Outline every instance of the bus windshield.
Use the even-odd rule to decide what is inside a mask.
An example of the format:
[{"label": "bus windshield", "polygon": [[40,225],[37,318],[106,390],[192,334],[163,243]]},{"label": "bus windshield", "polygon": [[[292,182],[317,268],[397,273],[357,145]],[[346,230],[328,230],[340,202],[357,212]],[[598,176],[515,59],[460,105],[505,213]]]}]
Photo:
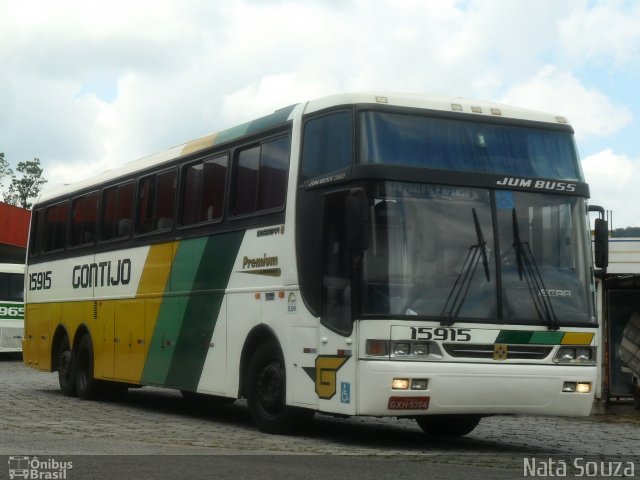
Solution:
[{"label": "bus windshield", "polygon": [[[589,253],[584,222],[584,201],[579,197],[397,182],[383,182],[375,186],[371,218],[371,240],[363,260],[362,314],[375,316],[428,317],[451,323],[457,320],[526,324],[573,325],[594,322],[589,271]],[[492,215],[492,202],[497,206]]]},{"label": "bus windshield", "polygon": [[489,173],[553,179],[583,181],[572,133],[550,129],[439,118],[426,116],[373,111],[360,112],[360,164],[387,164],[479,173]]}]

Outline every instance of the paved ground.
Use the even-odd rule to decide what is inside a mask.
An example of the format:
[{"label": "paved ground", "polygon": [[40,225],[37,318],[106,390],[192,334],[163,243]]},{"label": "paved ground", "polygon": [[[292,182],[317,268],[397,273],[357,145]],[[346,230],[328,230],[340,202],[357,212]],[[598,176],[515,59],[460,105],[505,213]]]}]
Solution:
[{"label": "paved ground", "polygon": [[[423,472],[427,468],[441,478],[459,478],[462,474],[469,478],[523,478],[524,458],[534,458],[548,463],[548,459],[584,457],[588,459],[629,460],[631,455],[640,455],[640,416],[629,409],[610,415],[597,415],[585,418],[525,417],[500,416],[487,418],[467,437],[453,440],[430,439],[410,420],[363,418],[339,419],[319,414],[303,436],[275,436],[261,433],[251,424],[245,404],[240,401],[228,406],[195,405],[185,402],[177,392],[154,388],[132,389],[121,402],[85,401],[62,396],[58,389],[56,376],[27,369],[18,359],[0,359],[0,403],[3,412],[0,421],[0,455],[37,455],[41,458],[70,455],[158,455],[147,464],[154,478],[175,478],[175,472],[162,463],[171,458],[172,469],[181,464],[167,455],[199,455],[184,462],[191,466],[217,457],[217,466],[228,465],[231,479],[241,466],[266,477],[280,478],[286,465],[305,473],[301,478],[316,478],[301,465],[332,459],[320,471],[324,479],[328,468],[336,468],[345,461],[341,472],[371,470],[380,474],[382,464]],[[132,462],[138,467],[144,462],[121,456],[117,463],[124,467]],[[91,457],[94,467],[106,461],[102,458]],[[636,474],[640,478],[640,463],[636,457]],[[158,469],[168,476],[158,476]],[[90,478],[112,478],[107,475]]]}]

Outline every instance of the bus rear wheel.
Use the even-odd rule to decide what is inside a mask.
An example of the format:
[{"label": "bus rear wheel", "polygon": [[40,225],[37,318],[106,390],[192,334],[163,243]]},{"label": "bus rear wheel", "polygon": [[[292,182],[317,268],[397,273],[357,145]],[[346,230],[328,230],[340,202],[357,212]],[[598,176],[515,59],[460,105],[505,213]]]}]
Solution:
[{"label": "bus rear wheel", "polygon": [[481,417],[477,415],[425,415],[416,417],[416,421],[423,431],[429,435],[439,437],[460,437],[466,435],[475,429],[475,427],[479,424]]},{"label": "bus rear wheel", "polygon": [[88,335],[84,335],[78,343],[77,352],[75,358],[76,369],[75,380],[75,386],[77,394],[80,399],[87,400],[93,398],[95,394],[95,381],[93,375],[93,351],[91,339]]},{"label": "bus rear wheel", "polygon": [[73,360],[73,356],[70,348],[68,339],[66,337],[60,344],[57,362],[58,381],[62,394],[66,396],[72,396],[76,395],[75,377]]},{"label": "bus rear wheel", "polygon": [[313,415],[313,411],[289,406],[286,405],[286,380],[284,363],[279,347],[273,343],[265,343],[258,348],[248,366],[246,392],[248,408],[253,421],[261,431],[275,434],[290,433],[305,424]]}]

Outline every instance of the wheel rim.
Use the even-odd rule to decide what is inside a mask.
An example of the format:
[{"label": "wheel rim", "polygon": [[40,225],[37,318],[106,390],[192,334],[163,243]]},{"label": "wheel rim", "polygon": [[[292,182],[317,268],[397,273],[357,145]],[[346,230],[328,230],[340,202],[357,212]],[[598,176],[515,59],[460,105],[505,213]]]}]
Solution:
[{"label": "wheel rim", "polygon": [[273,415],[280,413],[284,406],[284,378],[282,366],[278,362],[273,362],[265,366],[265,367],[260,373],[257,383],[257,395],[259,404],[266,413]]}]

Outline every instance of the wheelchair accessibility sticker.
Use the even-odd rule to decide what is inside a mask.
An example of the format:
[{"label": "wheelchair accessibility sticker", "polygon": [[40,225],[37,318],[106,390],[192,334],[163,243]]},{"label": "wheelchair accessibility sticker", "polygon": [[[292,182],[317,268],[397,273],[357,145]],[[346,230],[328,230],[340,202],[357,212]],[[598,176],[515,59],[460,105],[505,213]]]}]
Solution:
[{"label": "wheelchair accessibility sticker", "polygon": [[341,382],[341,403],[349,404],[350,402],[350,383],[346,382]]}]

